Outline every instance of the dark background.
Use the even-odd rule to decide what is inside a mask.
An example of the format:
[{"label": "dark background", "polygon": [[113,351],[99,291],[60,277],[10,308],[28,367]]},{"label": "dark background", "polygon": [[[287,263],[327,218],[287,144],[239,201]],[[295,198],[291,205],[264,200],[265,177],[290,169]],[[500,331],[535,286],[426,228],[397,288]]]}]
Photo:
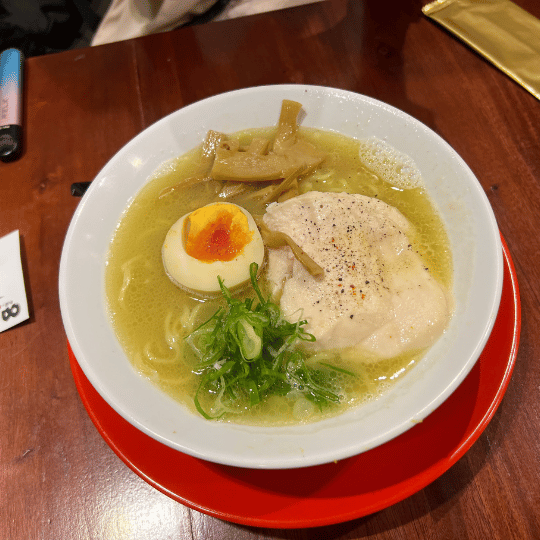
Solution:
[{"label": "dark background", "polygon": [[[0,0],[0,51],[13,47],[20,49],[26,58],[41,55],[89,46],[93,36],[99,24],[112,0]],[[221,13],[230,0],[217,0],[205,13],[193,17],[186,25],[202,24],[210,21]]]},{"label": "dark background", "polygon": [[88,46],[97,27],[111,0],[0,0],[0,51],[14,46],[20,49],[26,57],[36,56],[76,48]]}]

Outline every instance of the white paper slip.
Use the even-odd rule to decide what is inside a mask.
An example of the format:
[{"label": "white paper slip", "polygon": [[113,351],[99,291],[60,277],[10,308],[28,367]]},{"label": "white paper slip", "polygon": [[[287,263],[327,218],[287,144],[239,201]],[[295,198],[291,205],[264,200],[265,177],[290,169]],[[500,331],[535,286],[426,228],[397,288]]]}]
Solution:
[{"label": "white paper slip", "polygon": [[0,239],[0,333],[28,319],[29,318],[28,307],[22,268],[20,250],[19,231],[17,230]]}]

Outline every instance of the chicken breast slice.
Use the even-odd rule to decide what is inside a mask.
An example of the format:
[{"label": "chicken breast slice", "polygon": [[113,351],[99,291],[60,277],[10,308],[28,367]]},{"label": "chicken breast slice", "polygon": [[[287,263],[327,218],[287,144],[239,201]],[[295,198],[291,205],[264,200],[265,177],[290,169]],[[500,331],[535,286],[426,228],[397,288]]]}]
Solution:
[{"label": "chicken breast slice", "polygon": [[308,320],[306,330],[315,335],[316,341],[310,346],[317,350],[337,349],[359,347],[382,358],[395,356],[407,350],[429,347],[442,333],[448,322],[451,310],[447,292],[429,273],[409,242],[410,223],[398,210],[380,200],[356,194],[309,192],[283,202],[270,205],[263,219],[270,229],[285,232],[311,257],[325,269],[323,276],[313,277],[294,256],[288,246],[269,250],[268,275],[273,294],[279,299],[283,315],[292,322],[300,318]]}]

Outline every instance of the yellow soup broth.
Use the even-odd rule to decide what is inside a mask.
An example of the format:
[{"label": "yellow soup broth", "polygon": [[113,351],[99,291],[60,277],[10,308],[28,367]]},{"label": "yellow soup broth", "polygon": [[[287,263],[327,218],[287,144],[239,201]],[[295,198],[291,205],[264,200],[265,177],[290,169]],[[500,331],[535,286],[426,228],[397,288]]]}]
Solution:
[{"label": "yellow soup broth", "polygon": [[[117,336],[127,356],[137,370],[168,394],[198,414],[193,401],[200,378],[192,372],[196,364],[196,358],[184,342],[184,337],[210,317],[224,302],[221,297],[199,298],[175,286],[166,275],[162,262],[161,248],[168,229],[184,214],[217,200],[222,183],[211,180],[168,192],[160,197],[165,189],[196,173],[202,148],[196,148],[158,170],[138,194],[123,214],[111,243],[106,268],[106,293],[110,318]],[[317,169],[300,181],[300,191],[327,191],[356,193],[378,198],[400,210],[415,227],[411,240],[433,277],[450,291],[452,282],[452,262],[449,244],[442,221],[426,193],[420,188],[403,190],[377,176],[360,158],[359,141],[334,133],[300,127],[299,134],[327,153],[327,157]],[[332,383],[341,396],[341,403],[319,409],[300,395],[274,396],[255,406],[223,416],[222,421],[262,425],[282,425],[316,421],[378,397],[417,363],[426,351],[415,351],[391,359],[355,358],[337,353],[319,353],[307,360],[308,365],[322,360],[354,373],[354,376],[336,371]],[[265,206],[245,193],[229,200],[256,214],[262,214]],[[245,144],[254,136],[272,137],[276,128],[248,130],[235,135]],[[262,291],[266,294],[264,268],[259,279]],[[211,407],[211,403],[201,396],[202,407]],[[238,291],[239,296],[250,292]]]}]

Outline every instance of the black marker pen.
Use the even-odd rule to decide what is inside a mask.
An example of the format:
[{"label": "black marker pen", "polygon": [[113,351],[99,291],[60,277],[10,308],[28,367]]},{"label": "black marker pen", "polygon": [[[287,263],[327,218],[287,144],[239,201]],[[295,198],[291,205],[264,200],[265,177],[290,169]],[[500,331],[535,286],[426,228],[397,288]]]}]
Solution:
[{"label": "black marker pen", "polygon": [[0,56],[0,158],[5,161],[16,158],[21,149],[22,141],[22,95],[23,73],[23,54],[17,49],[11,48],[4,51]]}]

